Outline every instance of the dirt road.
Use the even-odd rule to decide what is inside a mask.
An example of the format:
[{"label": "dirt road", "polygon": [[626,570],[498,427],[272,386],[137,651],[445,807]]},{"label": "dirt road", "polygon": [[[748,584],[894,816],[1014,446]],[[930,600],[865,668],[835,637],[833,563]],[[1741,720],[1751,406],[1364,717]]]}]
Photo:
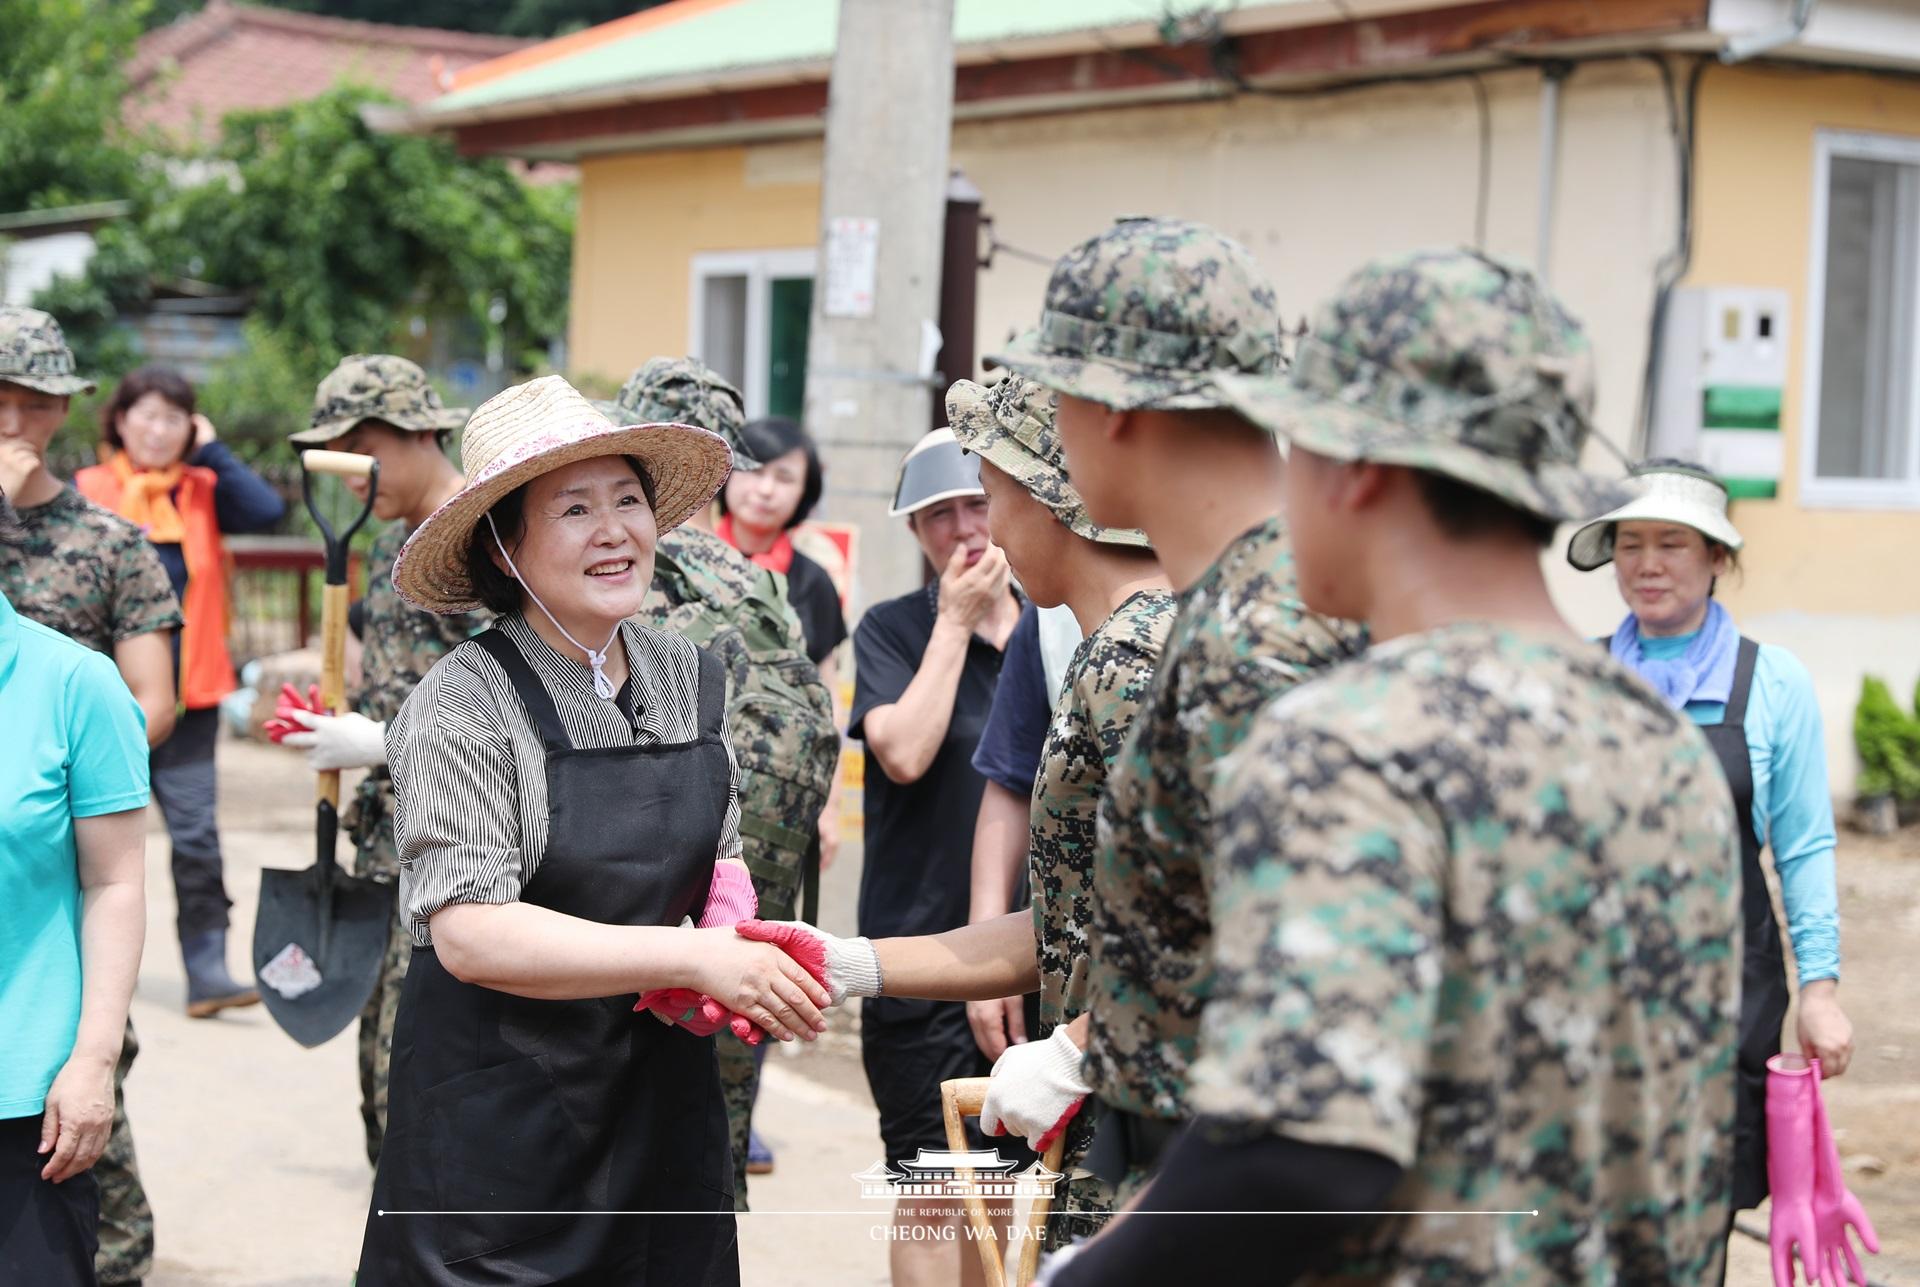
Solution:
[{"label": "dirt road", "polygon": [[[354,1264],[368,1202],[370,1176],[362,1148],[352,1029],[315,1051],[301,1050],[258,1008],[203,1022],[186,1021],[164,835],[156,830],[149,848],[148,944],[132,1013],[144,1048],[128,1082],[129,1110],[157,1224],[157,1263],[150,1287],[345,1287]],[[1920,937],[1920,837],[1882,841],[1844,839],[1841,890],[1846,968],[1843,998],[1860,1034],[1855,1069],[1829,1089],[1830,1106],[1855,1188],[1878,1223],[1886,1253],[1870,1264],[1877,1280],[1903,1287],[1920,1287],[1920,1016],[1911,956]],[[854,1037],[842,1028],[813,1048],[770,1055],[758,1122],[780,1158],[776,1174],[751,1180],[755,1212],[741,1221],[743,1281],[749,1287],[801,1284],[865,1287],[886,1282],[885,1203],[863,1201],[852,1177],[881,1156]],[[221,811],[234,907],[234,962],[245,963],[261,866],[305,866],[311,855],[311,787],[298,759],[274,748],[228,741],[221,748]],[[850,933],[858,855],[849,853],[823,880],[823,924]],[[1770,1281],[1764,1249],[1737,1239],[1730,1282],[1760,1286]],[[1764,1229],[1765,1212],[1745,1218]]]}]

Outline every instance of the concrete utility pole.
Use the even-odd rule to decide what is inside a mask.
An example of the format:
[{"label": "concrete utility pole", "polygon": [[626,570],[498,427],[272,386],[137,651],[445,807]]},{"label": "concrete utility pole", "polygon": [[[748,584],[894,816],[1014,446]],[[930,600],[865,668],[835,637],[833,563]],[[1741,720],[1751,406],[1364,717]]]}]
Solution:
[{"label": "concrete utility pole", "polygon": [[954,76],[952,52],[952,0],[841,0],[826,120],[820,267],[812,304],[804,417],[829,463],[835,517],[859,524],[859,579],[864,605],[902,593],[920,583],[922,556],[900,521],[886,517],[898,461],[931,421],[934,392],[927,378],[936,351]]}]

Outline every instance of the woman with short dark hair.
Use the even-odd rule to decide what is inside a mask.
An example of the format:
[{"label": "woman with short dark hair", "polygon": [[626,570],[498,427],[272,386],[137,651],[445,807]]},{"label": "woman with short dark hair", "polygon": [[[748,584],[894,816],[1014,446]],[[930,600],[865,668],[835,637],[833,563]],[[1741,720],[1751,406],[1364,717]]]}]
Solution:
[{"label": "woman with short dark hair", "polygon": [[789,419],[775,417],[748,422],[741,435],[747,448],[762,465],[758,470],[734,472],[719,497],[722,514],[715,532],[760,565],[787,576],[790,599],[801,622],[808,652],[831,689],[834,671],[831,655],[848,636],[838,590],[825,567],[795,549],[789,533],[809,517],[823,491],[823,470],[815,444],[800,425]]},{"label": "woman with short dark hair", "polygon": [[723,1025],[741,1036],[815,1037],[828,994],[784,953],[731,932],[757,905],[741,852],[734,766],[725,723],[726,673],[718,658],[636,621],[649,591],[658,536],[710,503],[732,460],[721,436],[685,424],[614,425],[557,375],[505,390],[475,411],[462,440],[465,485],[415,529],[393,565],[393,588],[413,607],[443,615],[493,607],[496,624],[439,658],[387,728],[402,911],[414,945],[394,1026],[389,1109],[359,1266],[359,1287],[513,1281],[732,1287],[738,1280],[729,1135],[712,1037]]},{"label": "woman with short dark hair", "polygon": [[1662,458],[1634,468],[1641,496],[1575,532],[1567,556],[1574,567],[1590,571],[1610,562],[1629,613],[1609,641],[1610,652],[1702,728],[1727,775],[1739,817],[1745,933],[1734,1138],[1733,1208],[1752,1208],[1767,1194],[1765,1108],[1766,1060],[1779,1052],[1789,1001],[1784,955],[1760,857],[1769,848],[1780,882],[1799,983],[1797,1043],[1831,1078],[1845,1072],[1853,1050],[1852,1026],[1836,1000],[1840,961],[1835,860],[1836,837],[1819,709],[1811,678],[1803,664],[1784,648],[1745,639],[1715,595],[1718,579],[1736,568],[1743,538],[1727,517],[1728,491],[1714,475],[1688,462]]},{"label": "woman with short dark hair", "polygon": [[224,535],[266,530],[280,520],[286,507],[277,492],[219,441],[213,424],[197,410],[194,388],[177,370],[149,364],[125,375],[102,410],[102,463],[77,472],[74,484],[86,498],[143,528],[182,603],[185,626],[174,638],[177,689],[182,712],[170,736],[151,752],[152,795],[168,826],[179,938],[188,980],[187,1014],[207,1018],[225,1008],[257,1004],[258,991],[231,978],[225,961],[229,908],[218,827],[215,761],[219,701],[239,686],[225,638],[230,614]]}]

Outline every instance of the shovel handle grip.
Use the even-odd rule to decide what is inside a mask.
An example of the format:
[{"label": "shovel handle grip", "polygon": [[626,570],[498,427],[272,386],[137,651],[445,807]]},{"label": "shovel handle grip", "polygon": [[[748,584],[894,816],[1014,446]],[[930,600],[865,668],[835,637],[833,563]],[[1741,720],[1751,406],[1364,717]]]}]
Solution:
[{"label": "shovel handle grip", "polygon": [[[983,1263],[988,1287],[1008,1287],[1010,1267],[1012,1287],[1025,1287],[1033,1280],[1051,1200],[1044,1196],[1035,1198],[1029,1213],[1027,1235],[1019,1240],[1017,1260],[1011,1267],[1004,1262],[998,1248],[996,1232],[987,1215],[985,1199],[971,1193],[964,1198],[969,1219]],[[980,1115],[991,1083],[991,1078],[963,1078],[946,1080],[941,1084],[942,1111],[950,1151],[964,1155],[970,1148],[964,1129],[964,1119]],[[1059,1171],[1064,1155],[1064,1132],[1047,1149],[1042,1161],[1049,1171]],[[972,1173],[962,1167],[969,1180]]]},{"label": "shovel handle grip", "polygon": [[374,457],[363,454],[314,449],[301,451],[301,461],[307,472],[328,474],[342,477],[369,477],[376,462]]}]

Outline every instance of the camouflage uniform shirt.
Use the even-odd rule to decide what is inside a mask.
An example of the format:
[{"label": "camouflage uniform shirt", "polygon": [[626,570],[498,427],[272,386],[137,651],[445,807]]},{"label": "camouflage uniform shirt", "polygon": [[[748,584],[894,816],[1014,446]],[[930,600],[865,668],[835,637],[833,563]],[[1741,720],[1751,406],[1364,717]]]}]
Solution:
[{"label": "camouflage uniform shirt", "polygon": [[1358,628],[1313,615],[1296,598],[1292,555],[1282,522],[1276,517],[1237,537],[1202,578],[1184,592],[1142,711],[1112,768],[1100,809],[1089,974],[1090,1041],[1084,1072],[1104,1101],[1123,1110],[1166,1119],[1187,1115],[1187,1079],[1212,968],[1208,881],[1214,842],[1209,794],[1218,759],[1240,742],[1251,719],[1268,700],[1326,667],[1357,654],[1365,638]]},{"label": "camouflage uniform shirt", "polygon": [[140,635],[183,627],[179,604],[161,561],[144,534],[134,525],[85,499],[70,487],[65,487],[47,504],[17,511],[24,531],[16,544],[0,543],[0,586],[19,613],[96,651],[111,655],[117,644]]},{"label": "camouflage uniform shirt", "polygon": [[[760,589],[759,578],[769,574],[717,536],[684,524],[659,537],[658,552],[669,557],[685,576],[684,584],[657,568],[649,597],[636,619],[662,633],[682,633],[691,619],[716,611],[724,616],[730,607],[743,603]],[[731,692],[744,683],[749,659],[737,633],[728,631],[726,638],[737,642],[734,648],[721,647],[720,656],[728,671]],[[791,648],[805,655],[805,644],[799,620],[782,593]]]},{"label": "camouflage uniform shirt", "polygon": [[1216,975],[1193,1075],[1193,1109],[1315,1144],[1375,1151],[1405,1168],[1388,1210],[1539,1211],[1538,1217],[1392,1216],[1319,1281],[1374,1283],[1696,1283],[1716,1281],[1726,1230],[1740,960],[1738,852],[1730,795],[1707,743],[1687,719],[1596,648],[1558,636],[1471,623],[1399,639],[1266,708],[1222,770],[1214,804],[1220,848],[1212,900]]},{"label": "camouflage uniform shirt", "polygon": [[[435,661],[484,628],[490,617],[483,612],[441,616],[413,608],[400,598],[392,583],[392,564],[411,530],[397,521],[378,534],[368,555],[362,658],[363,681],[354,708],[364,717],[384,723],[392,720]],[[392,832],[392,785],[385,770],[376,770],[363,781],[356,797],[352,829],[358,853],[358,874],[390,881],[398,880],[398,858]]]}]

